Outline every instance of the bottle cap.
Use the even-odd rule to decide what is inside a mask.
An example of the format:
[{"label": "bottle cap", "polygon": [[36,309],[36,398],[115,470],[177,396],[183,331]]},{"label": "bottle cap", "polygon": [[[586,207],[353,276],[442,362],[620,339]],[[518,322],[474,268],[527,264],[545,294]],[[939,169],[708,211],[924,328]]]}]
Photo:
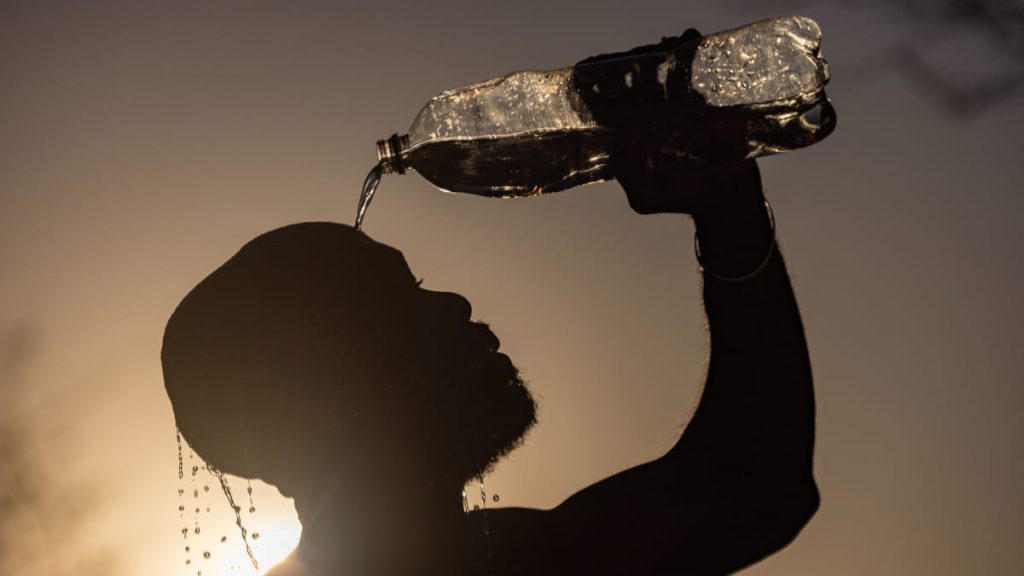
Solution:
[{"label": "bottle cap", "polygon": [[404,174],[406,170],[403,156],[409,147],[409,138],[408,134],[402,135],[396,133],[387,139],[377,141],[377,149],[378,159],[384,173],[393,173]]}]

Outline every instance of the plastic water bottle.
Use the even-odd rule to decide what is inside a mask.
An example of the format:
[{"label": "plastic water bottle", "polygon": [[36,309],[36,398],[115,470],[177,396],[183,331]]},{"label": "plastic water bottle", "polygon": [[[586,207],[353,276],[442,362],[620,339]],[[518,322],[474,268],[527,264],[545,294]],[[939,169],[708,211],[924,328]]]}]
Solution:
[{"label": "plastic water bottle", "polygon": [[821,30],[812,19],[797,16],[770,19],[703,37],[693,28],[678,37],[664,38],[659,44],[589,58],[571,67],[545,71],[519,71],[495,79],[446,91],[432,98],[418,114],[407,133],[376,142],[379,163],[367,179],[360,202],[358,228],[381,175],[414,170],[442,190],[505,198],[541,194],[612,178],[611,162],[615,149],[616,131],[627,126],[658,125],[671,134],[679,157],[702,162],[748,158],[788,151],[818,142],[833,130],[836,116],[823,89],[829,78],[829,67],[820,54]]}]

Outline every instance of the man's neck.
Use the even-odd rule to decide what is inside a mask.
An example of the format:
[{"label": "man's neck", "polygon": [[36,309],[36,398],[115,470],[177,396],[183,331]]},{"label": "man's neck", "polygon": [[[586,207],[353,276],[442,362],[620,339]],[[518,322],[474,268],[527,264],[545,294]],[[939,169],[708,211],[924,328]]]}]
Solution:
[{"label": "man's neck", "polygon": [[460,487],[442,495],[426,492],[417,492],[417,487],[411,486],[399,491],[379,489],[372,491],[373,497],[361,497],[348,491],[343,494],[337,492],[297,505],[303,531],[297,552],[298,558],[311,575],[343,573],[364,574],[453,574],[459,572],[458,566],[464,556],[465,515],[462,509]]}]

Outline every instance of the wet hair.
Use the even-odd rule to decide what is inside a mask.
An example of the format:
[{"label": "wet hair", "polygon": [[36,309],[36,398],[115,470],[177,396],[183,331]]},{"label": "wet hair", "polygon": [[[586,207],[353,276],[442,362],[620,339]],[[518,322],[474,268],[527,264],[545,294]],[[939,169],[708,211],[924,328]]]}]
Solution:
[{"label": "wet hair", "polygon": [[479,475],[519,443],[534,421],[534,402],[515,372],[459,343],[469,318],[457,322],[422,294],[435,294],[420,289],[399,252],[344,224],[305,223],[277,229],[257,237],[195,287],[173,312],[165,331],[161,356],[165,383],[178,428],[195,452],[213,467],[238,476],[263,478],[286,492],[306,477],[346,468],[352,473],[408,461],[417,466],[430,462],[430,474],[462,482]]}]

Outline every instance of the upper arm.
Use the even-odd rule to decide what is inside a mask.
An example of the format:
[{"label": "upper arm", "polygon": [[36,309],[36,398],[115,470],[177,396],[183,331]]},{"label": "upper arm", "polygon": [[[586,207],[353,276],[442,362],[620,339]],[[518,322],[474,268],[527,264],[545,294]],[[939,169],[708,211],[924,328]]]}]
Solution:
[{"label": "upper arm", "polygon": [[494,575],[554,574],[636,574],[724,575],[758,561],[790,543],[817,507],[817,493],[813,486],[793,489],[792,493],[756,498],[727,484],[721,485],[695,460],[693,469],[679,469],[680,463],[670,456],[624,471],[580,491],[550,511],[515,509],[488,511],[490,570]]}]

